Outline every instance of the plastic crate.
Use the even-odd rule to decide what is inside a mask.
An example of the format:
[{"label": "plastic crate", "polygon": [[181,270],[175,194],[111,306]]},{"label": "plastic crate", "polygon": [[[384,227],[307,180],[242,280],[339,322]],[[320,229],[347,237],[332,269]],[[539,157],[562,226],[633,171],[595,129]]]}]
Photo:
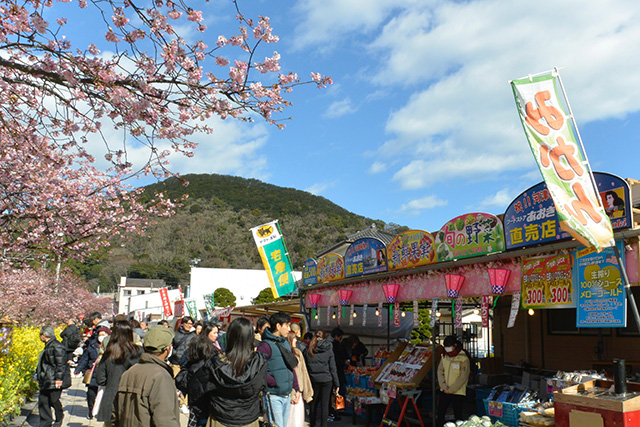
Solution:
[{"label": "plastic crate", "polygon": [[493,421],[499,421],[507,425],[514,427],[518,427],[519,421],[520,413],[529,409],[530,409],[530,405],[522,405],[511,403],[506,402],[502,402],[502,417],[491,416],[489,413],[489,399],[483,399],[484,405],[485,413],[490,416]]},{"label": "plastic crate", "polygon": [[484,400],[486,400],[491,393],[491,389],[475,389],[476,409],[476,415],[481,416],[487,415],[487,412],[485,408]]},{"label": "plastic crate", "polygon": [[369,389],[369,380],[370,376],[368,375],[360,375],[359,378],[359,382],[358,386],[361,388],[365,389]]},{"label": "plastic crate", "polygon": [[346,381],[346,386],[352,388],[356,386],[354,379],[354,374],[352,373],[345,373]]}]

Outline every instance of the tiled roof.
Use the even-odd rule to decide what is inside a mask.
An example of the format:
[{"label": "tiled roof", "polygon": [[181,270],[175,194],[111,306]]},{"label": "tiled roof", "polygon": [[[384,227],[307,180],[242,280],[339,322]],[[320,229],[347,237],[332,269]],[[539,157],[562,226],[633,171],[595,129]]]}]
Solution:
[{"label": "tiled roof", "polygon": [[347,246],[356,241],[365,238],[375,238],[387,245],[391,242],[396,235],[380,229],[373,223],[369,228],[357,232],[347,236],[345,239],[321,251],[316,253],[316,257],[320,257],[328,253],[339,251],[339,248],[344,248],[345,252]]},{"label": "tiled roof", "polygon": [[126,278],[126,286],[131,287],[140,287],[159,288],[166,287],[166,282],[162,279],[148,279],[130,278]]}]

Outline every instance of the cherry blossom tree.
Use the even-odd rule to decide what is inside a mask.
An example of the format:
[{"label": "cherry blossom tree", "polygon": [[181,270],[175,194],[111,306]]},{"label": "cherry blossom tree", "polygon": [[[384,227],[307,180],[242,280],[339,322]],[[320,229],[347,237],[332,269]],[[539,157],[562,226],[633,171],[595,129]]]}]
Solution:
[{"label": "cherry blossom tree", "polygon": [[[200,33],[206,33],[202,11],[195,10],[184,0],[153,0],[140,4],[135,0],[0,0],[0,191],[2,206],[0,213],[2,264],[6,268],[51,254],[59,259],[71,256],[81,258],[101,246],[109,245],[113,236],[127,236],[145,229],[151,216],[171,214],[174,204],[160,195],[147,199],[126,184],[128,178],[141,174],[151,174],[159,178],[169,176],[168,156],[176,152],[193,157],[194,135],[212,133],[212,118],[251,121],[258,117],[282,128],[281,113],[289,104],[285,97],[294,87],[309,83],[321,87],[331,83],[331,78],[314,73],[304,82],[294,72],[280,73],[280,56],[275,50],[262,60],[256,60],[259,47],[277,42],[268,18],[261,16],[254,20],[243,15],[235,2],[238,33],[208,37],[214,43],[189,42],[175,30],[189,23]],[[104,27],[104,41],[69,40],[64,34],[72,23],[61,14],[69,11],[69,7],[77,7]],[[146,146],[149,161],[135,169],[129,160],[127,146]],[[111,166],[106,170],[97,170],[95,156],[104,156]],[[105,137],[107,125],[120,133],[123,138],[118,141]],[[89,148],[94,139],[101,139],[105,150],[98,152]]]}]

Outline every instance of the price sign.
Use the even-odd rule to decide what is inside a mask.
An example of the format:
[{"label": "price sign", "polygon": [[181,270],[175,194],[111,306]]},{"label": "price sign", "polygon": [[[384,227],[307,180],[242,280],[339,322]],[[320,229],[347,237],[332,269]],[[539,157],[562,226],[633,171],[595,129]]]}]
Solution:
[{"label": "price sign", "polygon": [[572,264],[570,255],[558,255],[549,257],[532,257],[523,259],[522,288],[522,308],[558,308],[575,307],[575,297],[572,282],[573,278],[572,271]]},{"label": "price sign", "polygon": [[492,416],[500,418],[503,416],[503,403],[501,402],[493,401],[489,401],[488,410],[489,408],[489,415]]}]

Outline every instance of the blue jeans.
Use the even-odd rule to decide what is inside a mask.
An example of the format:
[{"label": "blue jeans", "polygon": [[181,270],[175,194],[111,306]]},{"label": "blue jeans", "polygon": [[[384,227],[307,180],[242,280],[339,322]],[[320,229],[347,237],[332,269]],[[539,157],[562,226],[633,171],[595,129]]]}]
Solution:
[{"label": "blue jeans", "polygon": [[[290,395],[282,396],[277,395],[269,394],[270,400],[270,404],[273,411],[273,423],[278,427],[287,427],[289,417],[289,413],[291,404],[291,399]],[[268,407],[269,404],[265,402],[265,408],[270,418],[271,416]]]}]

